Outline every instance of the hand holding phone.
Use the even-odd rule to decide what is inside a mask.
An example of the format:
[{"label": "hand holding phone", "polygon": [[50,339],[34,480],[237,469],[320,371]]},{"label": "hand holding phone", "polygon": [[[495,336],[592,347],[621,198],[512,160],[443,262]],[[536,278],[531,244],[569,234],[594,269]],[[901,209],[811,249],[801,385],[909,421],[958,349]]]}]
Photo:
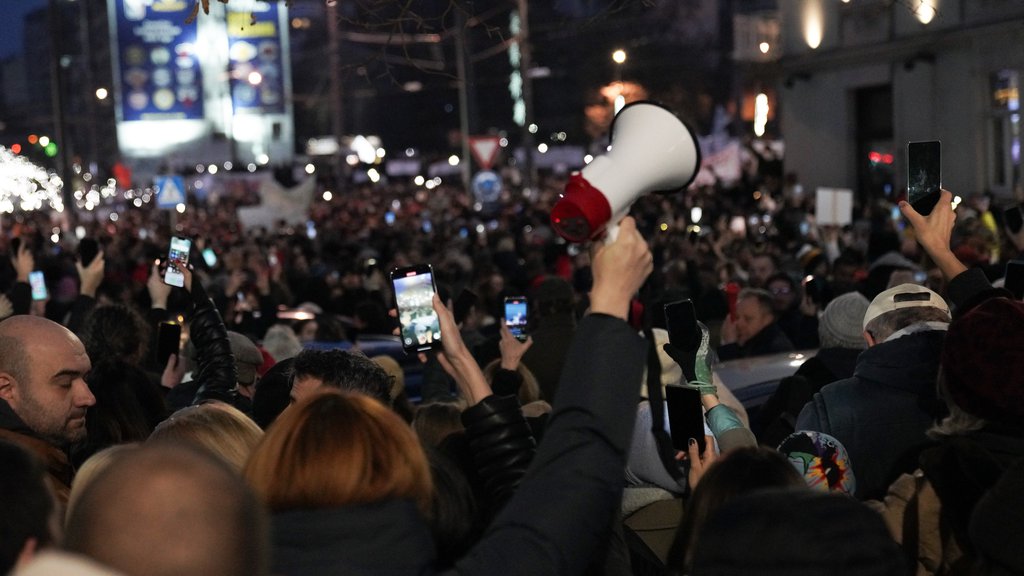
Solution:
[{"label": "hand holding phone", "polygon": [[940,197],[941,185],[941,145],[939,141],[925,141],[923,142],[909,142],[908,147],[908,173],[907,177],[908,201],[920,215],[929,215]]},{"label": "hand holding phone", "polygon": [[163,278],[166,284],[180,288],[184,286],[185,278],[181,270],[188,266],[192,240],[186,238],[172,237],[170,243],[166,265],[166,269]]},{"label": "hand holding phone", "polygon": [[80,262],[83,267],[88,267],[99,253],[99,246],[97,241],[93,238],[86,237],[80,240],[78,248],[78,257]]},{"label": "hand holding phone", "polygon": [[154,360],[156,365],[161,368],[165,367],[171,355],[175,355],[179,354],[180,344],[181,326],[174,322],[161,322],[158,327],[157,341]]},{"label": "hand holding phone", "polygon": [[665,401],[668,409],[669,423],[673,447],[684,452],[688,450],[689,438],[697,441],[700,454],[707,449],[704,425],[704,415],[699,391],[695,389],[676,386],[665,386]]},{"label": "hand holding phone", "polygon": [[432,300],[436,290],[432,268],[428,263],[393,270],[390,275],[392,286],[394,292],[398,318],[400,326],[400,335],[405,353],[411,353],[425,351],[440,343],[441,333],[438,317],[434,309]]}]

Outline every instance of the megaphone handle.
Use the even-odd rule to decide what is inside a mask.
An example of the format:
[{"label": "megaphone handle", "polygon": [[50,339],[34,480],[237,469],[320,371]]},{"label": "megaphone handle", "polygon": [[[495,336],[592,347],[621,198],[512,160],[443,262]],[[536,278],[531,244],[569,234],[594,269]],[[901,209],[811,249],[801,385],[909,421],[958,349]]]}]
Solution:
[{"label": "megaphone handle", "polygon": [[617,238],[619,231],[619,223],[610,223],[605,230],[604,239],[604,243],[607,245],[614,243]]}]

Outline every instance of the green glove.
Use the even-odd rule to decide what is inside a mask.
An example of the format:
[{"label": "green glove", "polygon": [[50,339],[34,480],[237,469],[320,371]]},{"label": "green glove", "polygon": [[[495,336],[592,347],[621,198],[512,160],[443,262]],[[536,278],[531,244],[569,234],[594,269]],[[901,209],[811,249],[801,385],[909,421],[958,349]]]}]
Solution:
[{"label": "green glove", "polygon": [[700,343],[695,350],[681,351],[669,343],[663,344],[663,349],[682,369],[687,383],[680,385],[683,387],[698,390],[702,395],[706,394],[717,395],[717,388],[712,379],[711,365],[714,361],[714,353],[710,346],[709,330],[703,323],[697,322],[701,333]]}]

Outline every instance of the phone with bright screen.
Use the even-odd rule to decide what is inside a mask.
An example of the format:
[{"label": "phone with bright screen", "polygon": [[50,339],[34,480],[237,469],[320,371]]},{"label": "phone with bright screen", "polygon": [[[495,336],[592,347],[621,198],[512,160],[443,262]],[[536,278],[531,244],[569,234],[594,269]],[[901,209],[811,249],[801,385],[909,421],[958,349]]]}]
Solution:
[{"label": "phone with bright screen", "polygon": [[526,331],[527,327],[528,309],[528,302],[526,296],[514,296],[504,298],[504,316],[505,322],[512,335],[521,341],[525,341],[527,337]]},{"label": "phone with bright screen", "polygon": [[47,299],[48,295],[43,271],[32,271],[29,275],[29,281],[31,289],[32,299],[37,301]]},{"label": "phone with bright screen", "polygon": [[163,278],[165,283],[172,286],[179,287],[184,287],[184,275],[180,271],[188,265],[191,246],[191,240],[186,238],[172,237],[170,243],[167,260],[167,266]]},{"label": "phone with bright screen", "polygon": [[217,256],[215,252],[212,248],[206,247],[208,248],[203,249],[202,254],[204,261],[209,268],[214,268],[217,264],[218,260]]},{"label": "phone with bright screen", "polygon": [[157,366],[162,368],[166,366],[170,356],[178,354],[180,346],[181,328],[179,323],[165,321],[158,325],[157,341],[155,351],[155,362]]},{"label": "phone with bright screen", "polygon": [[393,270],[390,275],[392,286],[394,292],[403,348],[408,353],[428,350],[440,343],[441,332],[437,315],[433,308],[432,298],[436,290],[432,268],[428,263]]},{"label": "phone with bright screen", "polygon": [[923,215],[929,214],[939,200],[941,188],[941,145],[939,141],[923,141],[921,142],[909,142],[908,147],[908,178],[907,182],[908,200],[917,212]]}]

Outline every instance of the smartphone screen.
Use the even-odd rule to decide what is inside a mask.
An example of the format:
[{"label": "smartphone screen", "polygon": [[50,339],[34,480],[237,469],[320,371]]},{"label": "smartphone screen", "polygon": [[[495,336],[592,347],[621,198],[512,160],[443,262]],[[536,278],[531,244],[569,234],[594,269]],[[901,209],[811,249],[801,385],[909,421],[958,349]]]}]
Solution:
[{"label": "smartphone screen", "polygon": [[528,313],[528,305],[526,297],[522,296],[517,296],[513,297],[506,297],[504,301],[504,314],[505,322],[513,336],[522,341],[525,341],[527,336],[526,332]]},{"label": "smartphone screen", "polygon": [[212,268],[216,266],[218,261],[216,254],[212,248],[206,247],[208,248],[203,249],[202,254],[204,261],[208,267]]},{"label": "smartphone screen", "polygon": [[29,277],[29,282],[31,287],[32,299],[38,301],[47,299],[48,295],[45,280],[44,273],[41,271],[31,271]]},{"label": "smartphone screen", "polygon": [[924,215],[929,214],[939,199],[941,187],[941,146],[939,141],[926,141],[924,142],[909,142],[908,147],[908,200],[915,210]]},{"label": "smartphone screen", "polygon": [[396,269],[391,272],[391,280],[394,292],[403,347],[407,353],[428,350],[440,341],[441,336],[438,318],[433,308],[432,297],[436,290],[433,277],[432,268],[428,263],[409,267]]},{"label": "smartphone screen", "polygon": [[180,287],[184,287],[184,276],[180,270],[188,265],[191,246],[191,240],[177,237],[172,237],[168,254],[167,263],[167,267],[164,276],[164,282],[171,286]]},{"label": "smartphone screen", "polygon": [[161,322],[158,326],[157,340],[154,359],[157,366],[162,368],[165,367],[170,356],[178,354],[180,344],[181,326],[173,322]]},{"label": "smartphone screen", "polygon": [[1024,260],[1012,260],[1007,263],[1004,279],[1004,287],[1013,294],[1014,299],[1019,300],[1024,299]]},{"label": "smartphone screen", "polygon": [[1016,205],[1009,208],[1004,211],[1004,222],[1007,230],[1013,234],[1018,234],[1024,226],[1024,213],[1022,210],[1020,205]]},{"label": "smartphone screen", "polygon": [[89,266],[98,254],[99,248],[97,241],[92,238],[84,238],[79,241],[78,252],[79,260],[83,266]]},{"label": "smartphone screen", "polygon": [[665,399],[668,411],[670,429],[673,447],[681,451],[686,451],[688,447],[688,441],[691,437],[697,441],[701,454],[706,448],[706,444],[703,412],[699,393],[697,390],[675,386],[665,386]]}]

